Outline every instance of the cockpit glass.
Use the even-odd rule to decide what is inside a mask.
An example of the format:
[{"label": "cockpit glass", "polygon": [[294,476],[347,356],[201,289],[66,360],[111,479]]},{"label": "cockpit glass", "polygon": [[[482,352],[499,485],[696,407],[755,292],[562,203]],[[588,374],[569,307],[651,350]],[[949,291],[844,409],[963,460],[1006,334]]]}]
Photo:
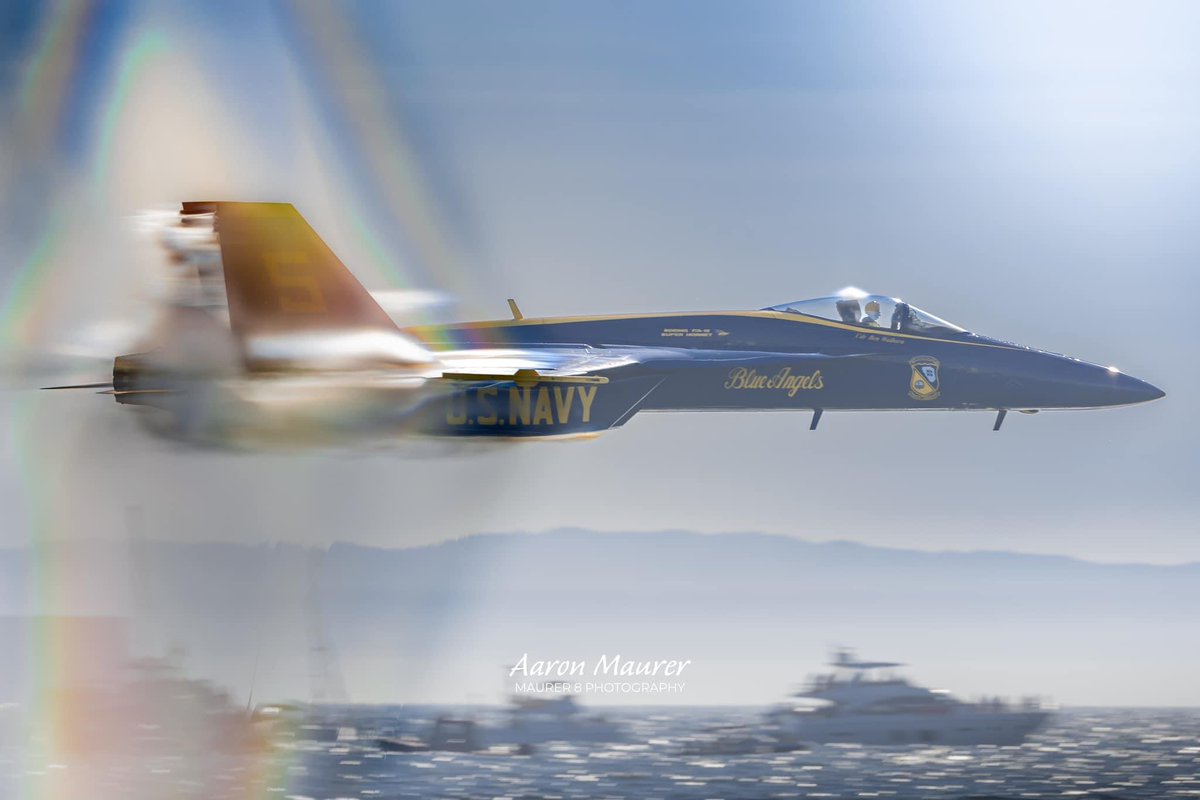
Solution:
[{"label": "cockpit glass", "polygon": [[901,332],[932,335],[966,333],[964,329],[896,298],[871,294],[848,288],[833,296],[805,300],[768,307],[766,311],[802,314],[866,328],[876,328]]}]

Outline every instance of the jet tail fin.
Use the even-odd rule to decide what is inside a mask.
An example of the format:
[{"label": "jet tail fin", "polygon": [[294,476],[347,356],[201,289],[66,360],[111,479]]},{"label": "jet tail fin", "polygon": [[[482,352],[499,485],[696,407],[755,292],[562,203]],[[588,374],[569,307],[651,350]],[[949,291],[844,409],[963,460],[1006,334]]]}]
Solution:
[{"label": "jet tail fin", "polygon": [[401,334],[398,327],[292,205],[285,203],[185,202],[182,209],[183,216],[212,213],[221,254],[232,331],[250,369],[271,369],[343,358],[380,363],[425,363],[429,354]]}]

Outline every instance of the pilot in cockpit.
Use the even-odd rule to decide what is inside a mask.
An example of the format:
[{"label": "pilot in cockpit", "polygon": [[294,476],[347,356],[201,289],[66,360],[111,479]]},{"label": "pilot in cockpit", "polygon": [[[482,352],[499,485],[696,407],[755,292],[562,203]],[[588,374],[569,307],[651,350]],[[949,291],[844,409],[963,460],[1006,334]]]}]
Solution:
[{"label": "pilot in cockpit", "polygon": [[881,313],[881,308],[878,301],[872,300],[865,305],[865,314],[860,321],[861,325],[869,327],[880,327],[878,320]]},{"label": "pilot in cockpit", "polygon": [[857,324],[859,320],[859,316],[861,308],[857,299],[853,298],[844,298],[836,300],[836,308],[842,321],[848,324]]}]

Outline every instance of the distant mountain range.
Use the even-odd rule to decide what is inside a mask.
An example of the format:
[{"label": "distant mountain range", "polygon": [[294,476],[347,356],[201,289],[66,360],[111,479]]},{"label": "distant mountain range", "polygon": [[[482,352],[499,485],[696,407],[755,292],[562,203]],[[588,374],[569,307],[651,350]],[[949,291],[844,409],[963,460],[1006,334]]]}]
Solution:
[{"label": "distant mountain range", "polygon": [[[865,657],[910,661],[915,679],[968,694],[1048,694],[1067,704],[1200,704],[1200,689],[1190,677],[1200,656],[1195,620],[1200,607],[1200,566],[1100,565],[1067,558],[994,552],[932,553],[754,534],[610,533],[570,529],[548,532],[480,535],[432,546],[394,550],[337,543],[326,551],[285,545],[185,544],[145,539],[126,544],[70,543],[39,550],[0,549],[0,613],[129,614],[135,651],[162,651],[171,641],[187,647],[190,670],[245,692],[258,661],[257,694],[306,697],[344,683],[351,700],[496,701],[507,686],[501,667],[522,657],[596,660],[600,655],[693,660],[684,702],[769,702],[824,662],[832,645],[854,645]],[[598,697],[593,702],[630,702],[634,698]]]}]

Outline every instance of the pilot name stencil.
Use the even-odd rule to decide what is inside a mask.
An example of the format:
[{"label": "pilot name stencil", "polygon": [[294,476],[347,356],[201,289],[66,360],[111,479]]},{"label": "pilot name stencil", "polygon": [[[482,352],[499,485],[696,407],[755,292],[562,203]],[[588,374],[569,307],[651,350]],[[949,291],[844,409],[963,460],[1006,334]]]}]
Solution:
[{"label": "pilot name stencil", "polygon": [[795,397],[800,390],[818,391],[824,389],[824,380],[820,370],[814,370],[811,374],[793,373],[792,367],[784,367],[773,375],[763,374],[752,368],[740,367],[731,371],[723,387],[730,390],[776,390],[786,392],[788,397]]},{"label": "pilot name stencil", "polygon": [[861,333],[855,336],[856,340],[872,342],[881,342],[891,344],[902,345],[907,344],[905,340],[890,336]]}]

